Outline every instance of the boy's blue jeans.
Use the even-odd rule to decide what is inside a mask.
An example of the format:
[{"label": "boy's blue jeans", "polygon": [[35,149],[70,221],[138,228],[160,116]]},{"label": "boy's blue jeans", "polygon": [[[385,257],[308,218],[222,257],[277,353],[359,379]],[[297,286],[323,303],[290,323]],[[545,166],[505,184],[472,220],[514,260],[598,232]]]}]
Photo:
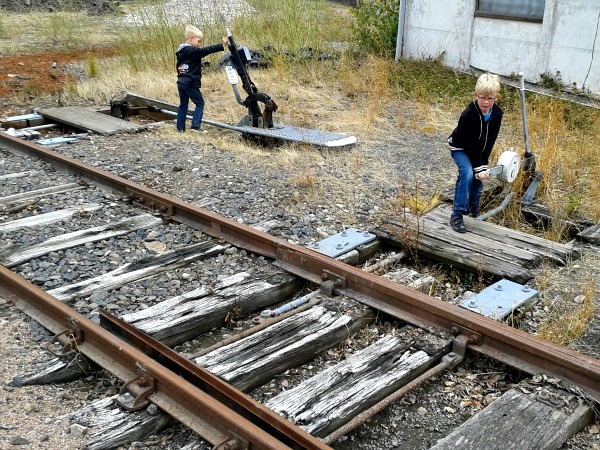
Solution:
[{"label": "boy's blue jeans", "polygon": [[451,152],[452,157],[458,168],[458,176],[455,187],[454,206],[453,214],[470,214],[474,216],[479,215],[479,204],[483,189],[483,183],[479,180],[475,179],[471,162],[468,157],[463,151],[456,150]]},{"label": "boy's blue jeans", "polygon": [[177,116],[177,131],[184,131],[188,109],[189,99],[196,105],[192,120],[191,129],[200,129],[205,102],[199,89],[188,84],[184,83],[177,83],[180,101]]}]

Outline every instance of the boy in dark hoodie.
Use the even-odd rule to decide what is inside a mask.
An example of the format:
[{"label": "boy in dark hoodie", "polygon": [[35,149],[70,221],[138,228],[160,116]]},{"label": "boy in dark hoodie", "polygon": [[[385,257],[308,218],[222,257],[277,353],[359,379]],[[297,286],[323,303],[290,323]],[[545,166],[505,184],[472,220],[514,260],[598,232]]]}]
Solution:
[{"label": "boy in dark hoodie", "polygon": [[216,52],[223,51],[228,47],[228,41],[226,37],[222,37],[222,43],[217,45],[201,47],[203,40],[203,33],[197,28],[191,25],[186,25],[184,34],[185,42],[180,45],[176,53],[177,61],[176,65],[177,75],[177,83],[180,102],[177,115],[177,132],[184,132],[189,100],[190,100],[196,105],[192,120],[191,130],[198,132],[207,132],[201,129],[201,126],[205,102],[200,90],[201,86],[201,70],[202,58]]},{"label": "boy in dark hoodie", "polygon": [[482,180],[488,179],[488,160],[500,130],[503,114],[502,109],[494,103],[499,99],[500,83],[498,76],[486,73],[479,77],[476,83],[473,102],[463,111],[456,127],[448,139],[449,148],[453,159],[458,168],[458,176],[455,188],[454,205],[450,220],[453,231],[465,234],[466,230],[462,216],[467,213],[476,218],[479,213],[479,204],[483,188]]}]

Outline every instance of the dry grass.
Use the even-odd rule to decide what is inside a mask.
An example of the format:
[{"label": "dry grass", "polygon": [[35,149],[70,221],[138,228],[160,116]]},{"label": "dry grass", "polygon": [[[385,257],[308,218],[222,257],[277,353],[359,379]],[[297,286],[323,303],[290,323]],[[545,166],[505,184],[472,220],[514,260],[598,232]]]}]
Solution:
[{"label": "dry grass", "polygon": [[538,332],[539,336],[556,344],[565,346],[577,341],[587,330],[598,306],[598,291],[600,287],[600,255],[591,253],[583,256],[580,260],[570,263],[565,267],[558,271],[551,267],[547,267],[537,279],[539,287],[540,296],[546,309],[550,311],[549,315],[541,325]]},{"label": "dry grass", "polygon": [[116,42],[116,38],[109,24],[100,18],[89,16],[84,12],[62,12],[50,13],[33,12],[26,14],[9,14],[0,12],[0,54],[33,53],[50,50],[56,50],[90,48],[101,46],[110,46]]}]

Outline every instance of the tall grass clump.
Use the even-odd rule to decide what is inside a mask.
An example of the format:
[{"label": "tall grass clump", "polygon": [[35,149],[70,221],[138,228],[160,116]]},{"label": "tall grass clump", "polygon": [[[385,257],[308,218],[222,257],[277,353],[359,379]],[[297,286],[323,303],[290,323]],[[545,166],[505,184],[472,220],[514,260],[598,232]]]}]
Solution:
[{"label": "tall grass clump", "polygon": [[129,6],[129,13],[124,17],[115,17],[113,23],[117,37],[116,50],[125,60],[130,68],[135,71],[149,70],[153,68],[157,69],[174,68],[175,64],[175,51],[179,43],[183,41],[183,27],[178,24],[172,24],[169,19],[171,11],[167,7],[164,1],[148,1],[136,0]]},{"label": "tall grass clump", "polygon": [[261,50],[269,56],[277,58],[295,61],[314,56],[314,52],[326,52],[331,51],[336,42],[348,42],[350,38],[350,18],[348,13],[344,10],[339,9],[333,14],[335,6],[324,0],[249,0],[253,10],[252,14],[238,17],[231,21],[230,26],[237,43]]},{"label": "tall grass clump", "polygon": [[[225,13],[229,27],[238,45],[243,45],[253,50],[258,50],[267,57],[293,59],[314,52],[323,52],[331,50],[333,41],[337,39],[348,40],[348,26],[341,25],[339,15],[330,14],[331,6],[324,0],[251,0],[248,7],[237,10],[221,11],[218,2],[201,2],[185,11],[174,12],[164,0],[145,1],[135,0],[129,7],[129,14],[124,18],[115,18],[115,28],[119,36],[118,50],[134,70],[143,70],[147,67],[158,66],[170,69],[175,65],[175,52],[178,46],[183,40],[183,30],[186,23],[193,24],[202,30],[204,37],[204,45],[211,45],[220,42],[220,37],[226,34],[221,18],[221,12]],[[218,59],[217,55],[209,59]]]},{"label": "tall grass clump", "polygon": [[10,36],[9,32],[9,28],[5,13],[1,8],[0,11],[0,38],[4,39],[9,37]]}]

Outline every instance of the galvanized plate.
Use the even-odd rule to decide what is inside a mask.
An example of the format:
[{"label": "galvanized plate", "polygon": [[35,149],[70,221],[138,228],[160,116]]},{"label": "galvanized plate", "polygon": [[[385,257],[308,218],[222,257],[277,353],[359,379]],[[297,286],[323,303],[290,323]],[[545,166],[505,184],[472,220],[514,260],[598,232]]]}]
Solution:
[{"label": "galvanized plate", "polygon": [[324,255],[334,258],[350,251],[362,245],[375,240],[376,236],[374,234],[359,231],[353,228],[351,228],[311,245],[308,248]]},{"label": "galvanized plate", "polygon": [[495,320],[501,320],[509,315],[516,309],[537,296],[538,291],[532,289],[526,285],[522,285],[509,280],[503,279],[489,286],[476,295],[463,301],[459,305],[464,308]]},{"label": "galvanized plate", "polygon": [[339,133],[325,132],[316,130],[289,126],[275,123],[273,128],[261,128],[252,126],[252,116],[246,115],[238,124],[235,128],[239,131],[250,134],[295,142],[305,143],[317,146],[332,147],[337,147],[355,144],[358,139],[354,136]]}]

